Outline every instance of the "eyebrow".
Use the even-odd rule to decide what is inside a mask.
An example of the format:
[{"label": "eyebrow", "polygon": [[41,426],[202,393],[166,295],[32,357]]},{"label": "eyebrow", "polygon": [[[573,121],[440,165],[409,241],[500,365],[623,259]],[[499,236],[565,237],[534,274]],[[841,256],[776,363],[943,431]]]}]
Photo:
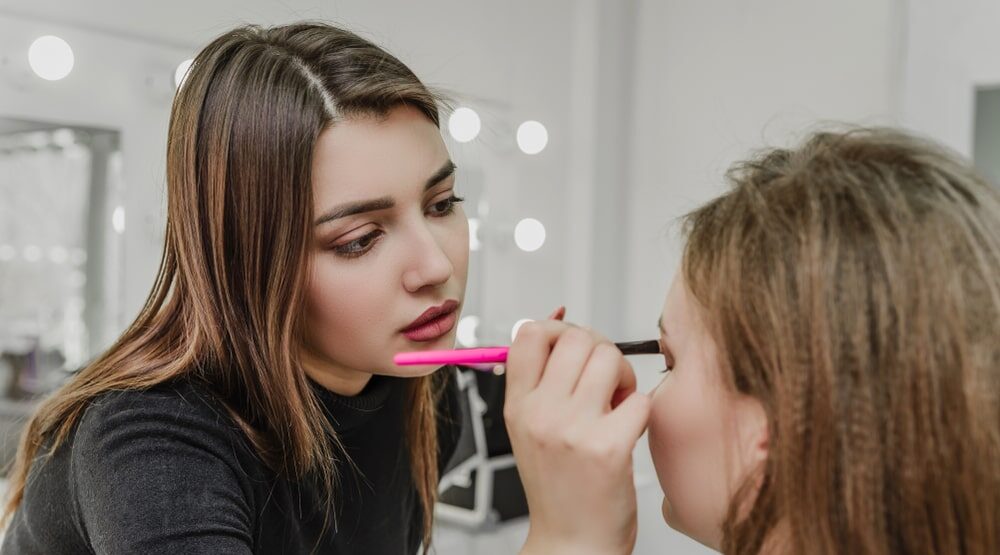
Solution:
[{"label": "eyebrow", "polygon": [[[320,225],[338,219],[363,213],[389,209],[395,207],[395,201],[390,197],[381,197],[375,199],[353,202],[340,205],[332,209],[315,221],[314,226]],[[424,193],[454,174],[457,167],[453,161],[449,160],[427,180],[424,186]]]}]

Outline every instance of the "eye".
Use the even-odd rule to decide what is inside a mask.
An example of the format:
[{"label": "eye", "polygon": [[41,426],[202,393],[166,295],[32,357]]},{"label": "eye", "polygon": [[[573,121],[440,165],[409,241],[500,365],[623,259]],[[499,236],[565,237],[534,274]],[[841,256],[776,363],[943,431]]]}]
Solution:
[{"label": "eye", "polygon": [[375,230],[359,238],[343,244],[334,246],[332,250],[337,254],[345,258],[356,258],[368,253],[382,234],[380,230]]},{"label": "eye", "polygon": [[660,372],[665,373],[672,371],[674,368],[675,363],[672,354],[665,348],[661,346],[666,365],[665,369]]},{"label": "eye", "polygon": [[446,199],[445,199],[431,205],[429,212],[432,217],[443,217],[453,213],[457,204],[463,202],[465,199],[452,195]]}]

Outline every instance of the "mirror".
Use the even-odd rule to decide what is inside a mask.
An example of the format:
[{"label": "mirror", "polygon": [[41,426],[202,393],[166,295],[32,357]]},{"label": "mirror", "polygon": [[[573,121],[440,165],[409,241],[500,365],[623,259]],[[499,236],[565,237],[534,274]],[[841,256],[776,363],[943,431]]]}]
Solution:
[{"label": "mirror", "polygon": [[55,388],[68,376],[109,345],[121,328],[122,235],[125,223],[120,135],[115,131],[0,117],[0,246],[0,437],[2,448],[0,463],[6,463],[12,457],[24,418],[32,409],[36,399]]},{"label": "mirror", "polygon": [[973,156],[975,167],[995,184],[1000,184],[1000,86],[979,87],[975,92]]}]

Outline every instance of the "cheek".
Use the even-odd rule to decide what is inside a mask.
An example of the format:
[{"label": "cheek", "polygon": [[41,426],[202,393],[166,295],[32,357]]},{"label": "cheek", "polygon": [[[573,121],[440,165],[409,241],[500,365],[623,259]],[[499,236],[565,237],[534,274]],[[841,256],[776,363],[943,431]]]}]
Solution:
[{"label": "cheek", "polygon": [[330,254],[320,254],[314,261],[307,296],[307,332],[309,341],[315,349],[335,361],[349,363],[341,358],[359,358],[358,364],[369,364],[365,352],[385,349],[378,340],[386,333],[386,320],[377,316],[391,314],[393,287],[387,281],[391,272],[379,271],[359,260],[340,262],[329,260]]},{"label": "cheek", "polygon": [[455,213],[442,227],[442,232],[436,238],[452,264],[455,278],[462,284],[464,293],[464,286],[467,280],[468,266],[470,252],[469,247],[469,227],[468,220],[461,208],[457,208]]},{"label": "cheek", "polygon": [[712,546],[717,539],[719,526],[727,508],[724,438],[721,427],[721,407],[701,381],[694,379],[692,375],[675,372],[654,392],[649,431],[649,443],[658,478],[665,497],[663,510],[665,519],[671,527]]}]

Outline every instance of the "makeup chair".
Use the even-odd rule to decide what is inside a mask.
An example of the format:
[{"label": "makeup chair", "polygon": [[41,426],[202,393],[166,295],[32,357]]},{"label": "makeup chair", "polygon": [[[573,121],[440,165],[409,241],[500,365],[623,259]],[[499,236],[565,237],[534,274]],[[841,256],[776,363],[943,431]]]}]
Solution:
[{"label": "makeup chair", "polygon": [[518,474],[503,419],[503,396],[505,384],[504,377],[460,367],[457,371],[465,425],[455,454],[441,479],[439,489],[440,494],[435,513],[442,521],[473,529],[486,529],[503,521],[527,515],[527,504]]}]

